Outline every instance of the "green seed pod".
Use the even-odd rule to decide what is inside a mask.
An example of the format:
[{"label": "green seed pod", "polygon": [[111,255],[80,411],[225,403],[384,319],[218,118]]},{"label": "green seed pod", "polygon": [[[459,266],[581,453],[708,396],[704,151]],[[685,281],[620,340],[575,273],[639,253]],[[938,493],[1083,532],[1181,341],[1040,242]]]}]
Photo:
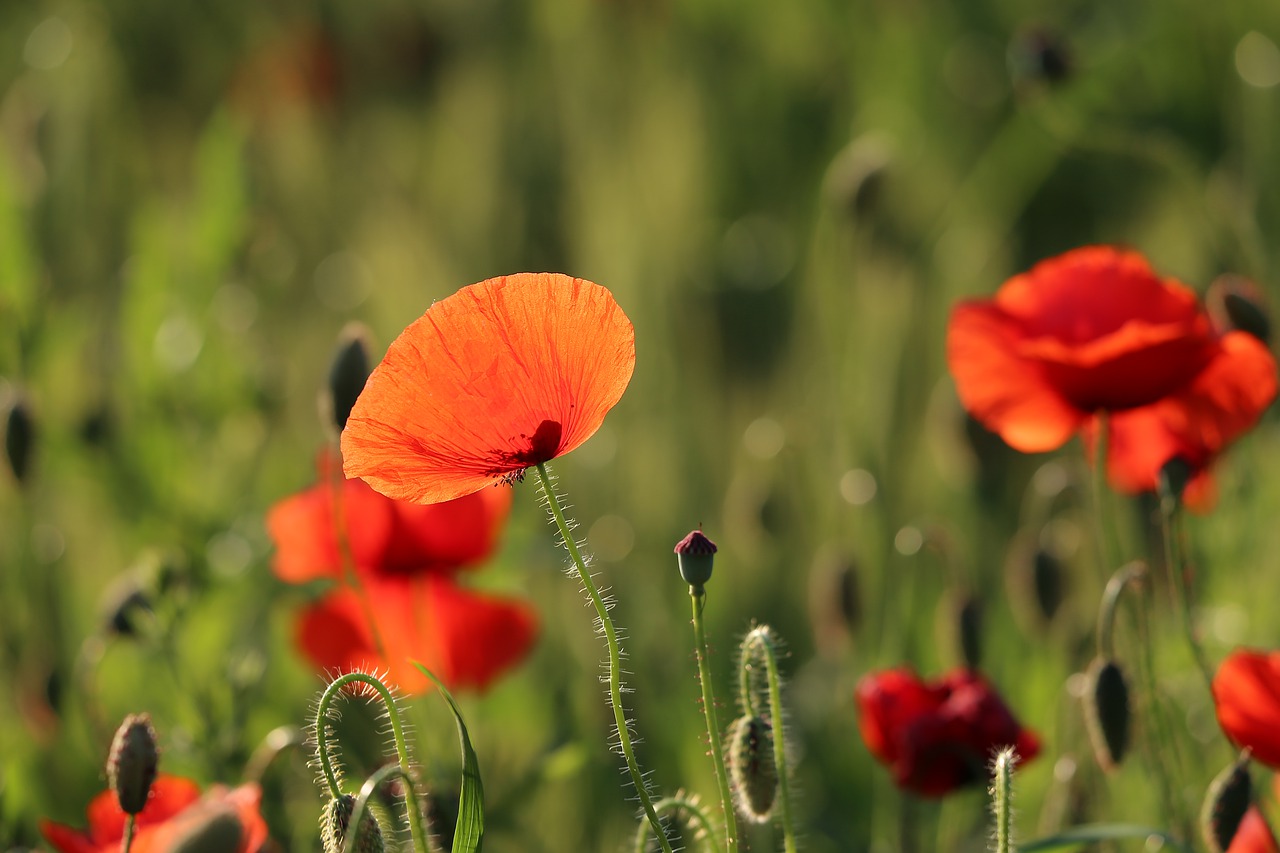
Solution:
[{"label": "green seed pod", "polygon": [[327,387],[329,416],[338,433],[344,429],[351,410],[363,389],[372,368],[370,361],[368,330],[362,325],[352,323],[342,331],[330,368]]},{"label": "green seed pod", "polygon": [[146,805],[152,785],[157,775],[158,761],[157,737],[148,714],[128,715],[115,733],[109,754],[106,768],[110,787],[115,793],[121,809],[127,814],[138,815]]},{"label": "green seed pod", "polygon": [[693,530],[675,546],[674,551],[677,555],[679,568],[682,578],[692,587],[700,589],[710,578],[713,570],[714,556],[718,549],[714,543],[699,530]]},{"label": "green seed pod", "polygon": [[756,823],[768,822],[776,798],[779,784],[775,760],[772,727],[758,716],[743,716],[734,721],[730,731],[728,749],[728,763],[733,784],[735,801],[739,814]]},{"label": "green seed pod", "polygon": [[1085,710],[1085,721],[1098,764],[1108,773],[1116,770],[1126,754],[1129,742],[1131,711],[1128,685],[1122,669],[1115,661],[1099,657],[1092,662],[1086,675]]},{"label": "green seed pod", "polygon": [[1210,783],[1201,814],[1201,828],[1207,848],[1212,853],[1224,853],[1229,849],[1239,827],[1252,802],[1252,786],[1247,767],[1247,753],[1225,769]]},{"label": "green seed pod", "polygon": [[197,821],[171,845],[167,849],[167,853],[226,853],[240,849],[245,834],[243,824],[234,810],[226,805],[210,810],[208,814]]},{"label": "green seed pod", "polygon": [[[321,836],[324,853],[341,853],[354,809],[355,799],[352,795],[345,794],[330,800],[323,810],[320,820]],[[362,816],[360,832],[353,849],[357,853],[383,853],[385,846],[380,827],[367,808]]]}]

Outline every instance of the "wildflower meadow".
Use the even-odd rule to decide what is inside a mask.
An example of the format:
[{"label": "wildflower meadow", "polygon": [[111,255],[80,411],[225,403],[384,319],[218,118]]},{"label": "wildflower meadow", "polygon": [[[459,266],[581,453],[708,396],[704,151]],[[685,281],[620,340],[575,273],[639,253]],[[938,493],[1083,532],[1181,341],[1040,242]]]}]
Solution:
[{"label": "wildflower meadow", "polygon": [[131,0],[34,0],[0,5],[0,835],[7,853],[561,853],[876,853],[1098,851],[1280,853],[1280,416],[1271,314],[1280,280],[1280,6],[1264,2],[1135,4],[708,0],[394,0],[189,4]]}]

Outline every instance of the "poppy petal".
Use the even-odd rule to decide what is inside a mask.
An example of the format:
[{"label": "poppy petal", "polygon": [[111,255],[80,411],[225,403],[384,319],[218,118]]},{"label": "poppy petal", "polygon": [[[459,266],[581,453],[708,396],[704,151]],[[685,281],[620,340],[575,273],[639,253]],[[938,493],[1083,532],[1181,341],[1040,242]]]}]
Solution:
[{"label": "poppy petal", "polygon": [[1250,806],[1238,827],[1226,853],[1280,853],[1280,849],[1269,826],[1257,806]]},{"label": "poppy petal", "polygon": [[465,495],[576,448],[594,434],[629,383],[635,359],[633,326],[606,289],[591,282],[558,274],[522,274],[485,280],[436,303],[395,340],[367,382],[341,438],[347,476],[360,476],[388,497],[431,504]]},{"label": "poppy petal", "polygon": [[1041,452],[1055,449],[1067,442],[1089,415],[1072,406],[1046,379],[1039,365],[1019,354],[1019,333],[1010,317],[999,307],[981,301],[959,304],[952,312],[947,335],[947,358],[961,402],[970,413],[1012,447],[1023,452]]},{"label": "poppy petal", "polygon": [[[452,569],[473,566],[487,558],[494,550],[498,536],[511,505],[512,490],[504,488],[490,488],[449,501],[426,505],[380,498],[393,505],[392,530],[384,558],[387,569],[413,572],[425,566],[438,566]],[[378,494],[361,481],[357,481],[372,494]]]},{"label": "poppy petal", "polygon": [[[159,775],[154,781],[146,804],[135,820],[137,828],[164,822],[188,807],[200,798],[200,790],[196,783],[189,779],[167,775]],[[88,805],[87,812],[91,835],[96,844],[117,843],[123,836],[126,817],[114,792],[108,790],[97,795]]]},{"label": "poppy petal", "polygon": [[533,644],[538,629],[537,618],[533,610],[518,601],[470,592],[440,577],[428,577],[426,581],[431,628],[437,639],[435,645],[443,651],[442,676],[448,684],[483,690],[501,673],[524,659]]},{"label": "poppy petal", "polygon": [[40,831],[48,843],[61,853],[98,853],[99,846],[81,832],[61,824],[46,820],[40,820],[39,825]]},{"label": "poppy petal", "polygon": [[1280,768],[1280,729],[1275,725],[1280,716],[1280,652],[1241,651],[1233,652],[1222,664],[1213,678],[1212,689],[1218,720],[1224,732],[1241,748],[1248,747],[1254,759],[1273,768]]}]

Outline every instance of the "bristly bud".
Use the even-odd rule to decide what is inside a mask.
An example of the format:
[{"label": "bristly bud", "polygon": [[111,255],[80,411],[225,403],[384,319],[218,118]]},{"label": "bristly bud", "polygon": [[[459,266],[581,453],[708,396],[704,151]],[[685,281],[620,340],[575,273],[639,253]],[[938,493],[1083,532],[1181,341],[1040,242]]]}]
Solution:
[{"label": "bristly bud", "polygon": [[21,484],[25,484],[30,474],[36,439],[36,427],[28,405],[22,397],[16,395],[10,403],[5,418],[5,449],[8,462],[16,480]]},{"label": "bristly bud", "polygon": [[735,800],[739,814],[756,823],[768,822],[777,794],[779,782],[775,760],[772,727],[758,716],[742,716],[733,723],[730,731],[727,755]]},{"label": "bristly bud", "polygon": [[1222,335],[1231,330],[1243,331],[1266,343],[1270,340],[1270,322],[1265,298],[1260,288],[1250,280],[1238,275],[1225,274],[1217,277],[1208,289],[1205,299],[1208,312],[1216,330]]},{"label": "bristly bud", "polygon": [[[342,853],[351,818],[354,811],[355,799],[351,794],[344,794],[329,801],[322,812],[320,822],[322,845],[324,853]],[[359,834],[352,849],[356,853],[381,853],[386,849],[380,827],[369,810],[365,809],[362,815]]]},{"label": "bristly bud", "polygon": [[1169,515],[1176,511],[1181,504],[1183,494],[1187,485],[1193,477],[1195,472],[1187,461],[1180,457],[1174,457],[1164,464],[1159,471],[1157,488],[1160,501],[1160,508],[1165,515]]},{"label": "bristly bud", "polygon": [[331,365],[328,378],[328,407],[332,422],[339,433],[344,429],[352,408],[363,389],[372,369],[369,351],[369,332],[362,324],[351,323],[342,331]]},{"label": "bristly bud", "polygon": [[693,588],[700,590],[712,575],[715,554],[718,550],[715,544],[698,529],[691,532],[675,545],[674,552],[678,558],[679,570],[683,579]]},{"label": "bristly bud", "polygon": [[145,713],[127,716],[115,734],[111,747],[106,768],[110,787],[115,793],[121,809],[127,814],[138,815],[146,805],[152,785],[157,775],[158,761],[157,737],[149,716]]},{"label": "bristly bud", "polygon": [[240,849],[245,833],[243,823],[231,807],[221,807],[210,811],[207,816],[203,817],[166,849],[170,853],[224,853]]},{"label": "bristly bud", "polygon": [[1096,759],[1104,771],[1112,772],[1117,769],[1126,754],[1129,744],[1131,712],[1128,685],[1122,669],[1115,661],[1099,657],[1092,662],[1086,675],[1085,708],[1085,720]]},{"label": "bristly bud", "polygon": [[1221,772],[1210,784],[1201,813],[1201,828],[1207,848],[1212,853],[1224,853],[1229,849],[1239,827],[1252,801],[1252,785],[1248,770],[1248,751],[1246,750],[1236,761]]}]

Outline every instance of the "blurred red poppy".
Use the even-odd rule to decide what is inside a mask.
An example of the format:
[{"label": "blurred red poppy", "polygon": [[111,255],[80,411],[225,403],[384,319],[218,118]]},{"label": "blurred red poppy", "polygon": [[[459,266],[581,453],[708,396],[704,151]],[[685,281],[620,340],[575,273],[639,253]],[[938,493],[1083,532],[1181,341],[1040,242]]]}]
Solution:
[{"label": "blurred red poppy", "polygon": [[[216,785],[202,796],[195,782],[180,777],[161,775],[154,782],[148,802],[135,819],[135,834],[131,847],[132,853],[166,853],[216,817],[231,818],[229,825],[239,827],[239,844],[227,848],[228,853],[259,853],[267,839],[267,827],[259,812],[261,792],[257,785],[247,784],[231,789]],[[107,790],[96,796],[87,808],[89,830],[82,831],[49,821],[41,821],[40,829],[46,840],[60,853],[119,853],[127,816],[119,807],[114,791]]]},{"label": "blurred red poppy", "polygon": [[1237,829],[1226,853],[1280,853],[1280,849],[1269,826],[1257,806],[1250,806]]},{"label": "blurred red poppy", "polygon": [[551,273],[525,273],[490,279],[467,287],[433,305],[392,343],[380,365],[374,370],[353,409],[341,438],[346,474],[363,478],[384,495],[421,504],[458,498],[492,484],[521,477],[525,469],[573,450],[594,434],[629,383],[635,363],[634,329],[607,289],[591,282]]},{"label": "blurred red poppy", "polygon": [[[1193,292],[1177,282],[1158,278],[1140,254],[1105,246],[1080,248],[1045,261],[1006,282],[993,299],[964,302],[954,308],[948,328],[947,357],[962,403],[977,419],[1020,452],[1055,450],[1082,429],[1091,445],[1100,413],[1108,413],[1108,479],[1121,492],[1155,490],[1162,466],[1179,457],[1198,475],[1228,444],[1252,426],[1277,394],[1276,362],[1264,344],[1244,331],[1217,332]],[[1203,492],[1207,485],[1204,479],[1192,484],[1192,495]]]},{"label": "blurred red poppy", "polygon": [[991,760],[1000,748],[1014,746],[1022,763],[1036,757],[1041,746],[1035,734],[1022,728],[996,691],[976,672],[958,669],[933,682],[924,682],[908,668],[871,673],[860,680],[855,692],[859,710],[859,726],[864,741],[871,753],[891,770],[896,784],[905,790],[927,797],[938,797],[970,784],[984,784],[989,778]]},{"label": "blurred red poppy", "polygon": [[1275,769],[1280,769],[1280,652],[1238,650],[1229,655],[1220,666],[1211,684],[1218,720],[1223,730],[1237,746],[1249,748],[1254,759]]}]

